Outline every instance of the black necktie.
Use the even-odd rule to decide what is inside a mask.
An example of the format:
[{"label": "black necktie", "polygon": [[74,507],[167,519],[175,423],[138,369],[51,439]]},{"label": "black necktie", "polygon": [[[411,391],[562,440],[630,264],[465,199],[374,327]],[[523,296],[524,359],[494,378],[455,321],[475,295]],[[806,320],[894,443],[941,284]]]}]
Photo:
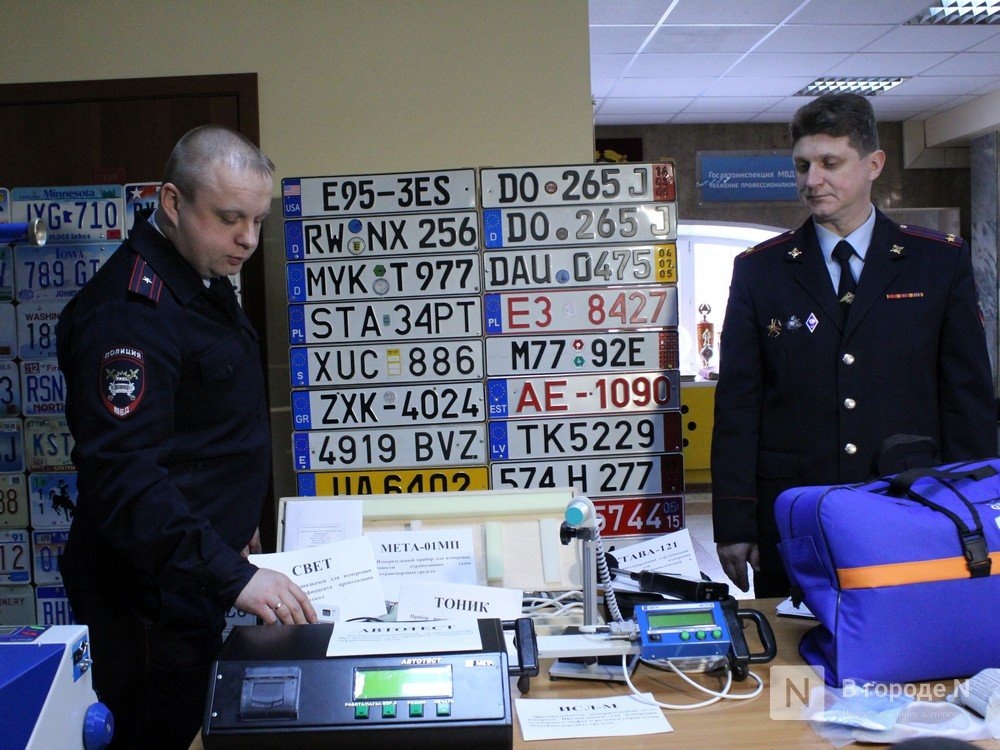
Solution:
[{"label": "black necktie", "polygon": [[232,314],[237,314],[238,304],[232,284],[227,278],[221,277],[212,277],[209,284],[209,289],[216,297],[222,301],[225,308]]},{"label": "black necktie", "polygon": [[853,247],[845,240],[840,240],[833,250],[833,257],[840,266],[841,272],[837,293],[842,315],[842,320],[846,321],[847,316],[854,298],[856,283],[849,262],[854,252]]}]

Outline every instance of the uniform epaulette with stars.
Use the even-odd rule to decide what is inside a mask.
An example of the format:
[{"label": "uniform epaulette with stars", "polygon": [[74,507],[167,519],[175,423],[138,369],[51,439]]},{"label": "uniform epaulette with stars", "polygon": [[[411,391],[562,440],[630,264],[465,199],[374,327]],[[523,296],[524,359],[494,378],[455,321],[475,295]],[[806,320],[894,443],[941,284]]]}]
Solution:
[{"label": "uniform epaulette with stars", "polygon": [[736,257],[744,257],[785,241],[791,237],[794,234],[794,230],[789,230],[766,240],[752,247],[748,248]]},{"label": "uniform epaulette with stars", "polygon": [[163,282],[143,258],[137,256],[133,266],[129,281],[128,288],[131,292],[149,299],[155,303],[159,301],[163,288]]},{"label": "uniform epaulette with stars", "polygon": [[957,248],[962,246],[963,240],[960,236],[949,233],[943,233],[936,230],[918,226],[908,225],[900,225],[900,230],[904,234],[920,238],[939,242]]}]

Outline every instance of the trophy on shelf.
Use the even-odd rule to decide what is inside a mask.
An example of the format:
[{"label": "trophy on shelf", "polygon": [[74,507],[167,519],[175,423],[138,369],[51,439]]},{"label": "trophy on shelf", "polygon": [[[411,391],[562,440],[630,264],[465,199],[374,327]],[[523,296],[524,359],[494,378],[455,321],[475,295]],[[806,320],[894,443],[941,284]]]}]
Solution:
[{"label": "trophy on shelf", "polygon": [[697,323],[696,330],[700,357],[702,362],[702,367],[699,371],[699,375],[705,379],[713,380],[718,378],[718,372],[710,364],[715,352],[715,342],[714,325],[706,318],[711,312],[711,306],[704,302],[698,307],[698,311],[702,316],[702,320]]}]

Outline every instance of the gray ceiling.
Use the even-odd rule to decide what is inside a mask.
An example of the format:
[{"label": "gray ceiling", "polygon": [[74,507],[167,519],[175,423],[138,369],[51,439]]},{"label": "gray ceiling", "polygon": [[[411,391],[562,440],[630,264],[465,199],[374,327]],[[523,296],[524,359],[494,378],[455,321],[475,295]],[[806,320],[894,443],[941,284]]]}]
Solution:
[{"label": "gray ceiling", "polygon": [[904,23],[927,8],[932,0],[590,0],[591,79],[596,125],[751,122],[785,122],[808,99],[792,95],[818,77],[877,76],[904,76],[910,79],[871,100],[880,121],[923,119],[1000,91],[1000,22],[989,25],[908,26]]}]

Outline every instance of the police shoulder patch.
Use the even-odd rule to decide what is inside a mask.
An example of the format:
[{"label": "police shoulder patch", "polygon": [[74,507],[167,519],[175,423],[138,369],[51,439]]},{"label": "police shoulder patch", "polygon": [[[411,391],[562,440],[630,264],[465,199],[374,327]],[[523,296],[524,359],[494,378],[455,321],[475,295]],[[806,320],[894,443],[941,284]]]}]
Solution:
[{"label": "police shoulder patch", "polygon": [[961,247],[963,243],[963,239],[959,236],[954,234],[940,232],[936,230],[918,226],[908,225],[900,225],[900,229],[903,234],[924,239],[938,242],[953,247]]},{"label": "police shoulder patch", "polygon": [[145,374],[145,359],[142,351],[127,347],[109,349],[101,358],[99,383],[101,390],[101,397],[105,407],[111,414],[120,419],[126,418],[135,413],[143,399],[146,385]]},{"label": "police shoulder patch", "polygon": [[149,299],[154,302],[158,302],[163,290],[163,282],[148,264],[141,256],[137,256],[134,262],[128,285],[129,291]]}]

